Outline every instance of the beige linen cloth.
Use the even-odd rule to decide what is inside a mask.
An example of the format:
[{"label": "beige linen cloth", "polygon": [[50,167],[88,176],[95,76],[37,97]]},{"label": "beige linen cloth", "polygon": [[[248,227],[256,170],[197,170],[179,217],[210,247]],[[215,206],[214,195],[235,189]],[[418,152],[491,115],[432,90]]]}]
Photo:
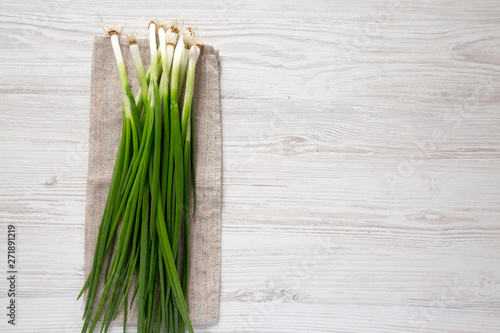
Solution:
[{"label": "beige linen cloth", "polygon": [[[221,150],[221,125],[219,80],[220,70],[218,51],[206,44],[202,49],[196,69],[195,96],[193,103],[193,110],[195,130],[195,159],[197,202],[195,217],[190,221],[190,261],[189,304],[190,316],[193,324],[206,324],[218,321],[219,314],[220,266],[221,172],[222,165]],[[86,202],[85,239],[85,261],[84,270],[86,279],[91,269],[98,231],[104,209],[122,129],[122,96],[118,73],[109,37],[95,36],[93,46],[91,85],[89,157]],[[132,91],[137,91],[138,86],[137,77],[126,40],[122,38],[120,42]],[[149,67],[150,60],[148,39],[139,39],[138,43],[145,68]],[[128,314],[128,322],[136,322],[137,314],[137,303]],[[124,320],[121,313],[117,320]],[[103,288],[101,283],[100,294]]]}]

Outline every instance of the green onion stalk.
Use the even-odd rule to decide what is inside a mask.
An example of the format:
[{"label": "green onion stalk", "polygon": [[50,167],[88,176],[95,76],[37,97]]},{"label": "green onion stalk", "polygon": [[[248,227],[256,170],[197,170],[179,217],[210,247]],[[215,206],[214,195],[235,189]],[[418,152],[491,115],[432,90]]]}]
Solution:
[{"label": "green onion stalk", "polygon": [[193,121],[192,116],[192,107],[194,91],[195,75],[196,64],[199,57],[202,44],[200,43],[191,46],[189,53],[189,60],[187,72],[186,87],[184,99],[181,125],[182,127],[182,137],[184,145],[184,174],[186,175],[184,183],[184,205],[185,209],[184,216],[185,233],[184,246],[183,279],[182,283],[184,295],[187,299],[189,270],[189,221],[190,213],[189,209],[190,205],[190,180],[191,168],[194,156],[192,125]]},{"label": "green onion stalk", "polygon": [[150,116],[153,120],[154,134],[152,138],[153,154],[148,156],[144,156],[144,159],[151,163],[149,170],[149,180],[151,200],[149,222],[146,226],[146,221],[142,221],[143,225],[141,239],[141,251],[139,272],[138,315],[138,332],[145,332],[148,325],[148,318],[151,316],[150,309],[151,298],[150,291],[155,272],[153,259],[157,252],[155,239],[156,235],[154,226],[156,225],[156,204],[158,193],[158,186],[159,164],[157,164],[161,147],[160,143],[157,140],[157,130],[159,105],[158,96],[158,85],[157,81],[158,73],[156,35],[156,23],[151,21],[148,28],[150,37],[151,71],[151,75],[149,83],[149,91],[148,95],[150,111]]},{"label": "green onion stalk", "polygon": [[[162,210],[164,211],[166,207],[165,204],[167,181],[168,160],[170,147],[169,143],[170,137],[169,104],[168,100],[169,96],[169,68],[168,64],[166,35],[170,30],[167,25],[161,25],[158,30],[158,34],[160,46],[161,61],[163,70],[161,76],[160,86],[159,90],[163,112],[162,150],[162,158],[161,165],[162,169],[160,183],[160,187]],[[159,267],[158,267],[160,282],[159,280],[160,290],[160,302],[158,312],[159,321],[163,323],[162,328],[165,333],[167,329],[168,313],[173,311],[173,308],[168,306],[170,288],[167,283],[165,267],[162,251],[158,248]],[[171,236],[167,232],[167,237]],[[160,223],[164,222],[160,219]]]},{"label": "green onion stalk", "polygon": [[172,65],[174,52],[179,37],[179,33],[182,29],[182,25],[176,20],[174,20],[170,22],[168,26],[169,28],[166,33],[167,51],[167,62],[168,74],[169,72],[170,74]]},{"label": "green onion stalk", "polygon": [[[115,216],[120,214],[120,208],[118,204],[121,200],[120,187],[124,184],[131,160],[130,144],[132,143],[134,151],[137,151],[142,130],[138,125],[138,117],[134,99],[130,91],[127,76],[118,38],[119,28],[110,28],[107,33],[110,37],[122,88],[123,104],[123,122],[122,139],[119,147],[107,200],[99,231],[92,268],[86,282],[83,287],[78,297],[79,299],[85,290],[88,290],[84,314],[84,326],[82,331],[86,330],[90,322],[102,268],[109,245],[115,237],[113,230],[113,220]],[[111,256],[108,254],[108,264],[111,260]]]}]

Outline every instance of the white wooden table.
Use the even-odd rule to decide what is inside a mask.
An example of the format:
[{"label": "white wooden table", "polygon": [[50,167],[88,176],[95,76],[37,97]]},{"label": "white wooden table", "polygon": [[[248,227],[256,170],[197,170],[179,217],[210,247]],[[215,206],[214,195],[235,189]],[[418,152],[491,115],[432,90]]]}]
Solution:
[{"label": "white wooden table", "polygon": [[[207,42],[219,48],[222,62],[223,184],[221,317],[217,325],[197,327],[196,332],[500,332],[500,7],[497,1],[290,1],[286,2],[229,0],[166,2],[113,1],[2,1],[0,17],[0,159],[0,272],[0,332],[79,332],[84,303],[74,301],[83,281],[83,238],[87,156],[90,71],[92,35],[102,33],[99,13],[105,25],[126,22],[125,30],[138,30],[145,36],[147,23],[152,17],[185,19],[185,24],[197,26]],[[7,325],[6,236],[9,223],[17,227],[17,326]],[[111,332],[122,331],[119,324]]]}]

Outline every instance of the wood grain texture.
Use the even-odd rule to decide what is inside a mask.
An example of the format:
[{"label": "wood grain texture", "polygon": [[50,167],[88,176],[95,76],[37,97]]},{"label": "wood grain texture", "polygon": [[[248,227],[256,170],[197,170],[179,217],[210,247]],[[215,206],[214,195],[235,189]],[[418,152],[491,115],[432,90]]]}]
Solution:
[{"label": "wood grain texture", "polygon": [[[143,32],[150,17],[178,18],[198,27],[207,42],[219,48],[221,56],[222,133],[223,141],[222,254],[221,308],[219,324],[197,327],[197,332],[367,332],[497,333],[500,329],[500,127],[500,8],[496,1],[306,1],[253,1],[223,0],[168,3],[131,1],[125,9],[121,1],[41,1],[3,2],[0,17],[0,92],[4,106],[0,115],[0,203],[0,231],[10,222],[19,227],[19,332],[79,332],[83,303],[73,301],[83,282],[83,237],[88,131],[89,90],[92,36],[102,30],[98,12],[107,25],[126,21],[128,29]],[[5,321],[0,321],[0,331],[7,330]],[[0,290],[5,290],[5,280],[0,278]],[[5,255],[5,247],[0,245],[0,257]]]}]

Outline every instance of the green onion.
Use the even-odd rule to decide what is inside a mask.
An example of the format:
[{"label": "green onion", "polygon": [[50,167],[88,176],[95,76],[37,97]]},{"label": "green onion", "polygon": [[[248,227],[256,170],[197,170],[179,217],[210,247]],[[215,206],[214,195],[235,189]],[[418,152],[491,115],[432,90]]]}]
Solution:
[{"label": "green onion", "polygon": [[188,68],[182,116],[182,131],[184,146],[184,172],[185,176],[184,187],[184,196],[185,210],[184,214],[185,224],[184,252],[183,275],[183,280],[182,282],[184,295],[187,297],[187,293],[189,272],[189,219],[190,213],[189,209],[190,193],[190,174],[193,156],[192,141],[192,125],[191,127],[192,119],[192,105],[194,90],[196,64],[200,53],[201,44],[196,44],[190,47]]},{"label": "green onion", "polygon": [[[138,304],[137,332],[176,332],[193,331],[188,312],[187,290],[189,270],[189,231],[190,195],[194,182],[192,101],[194,92],[195,70],[201,46],[197,32],[188,27],[179,38],[180,25],[176,20],[167,25],[151,22],[148,27],[150,44],[151,64],[146,74],[135,35],[128,35],[130,51],[140,86],[135,98],[131,92],[118,38],[119,28],[108,30],[119,74],[123,101],[123,129],[110,187],[98,235],[92,269],[78,297],[86,290],[87,296],[83,318],[84,322],[82,332],[93,332],[101,318],[101,332],[107,332],[113,320],[122,308],[125,316],[123,326],[125,333],[128,305],[132,306],[136,295]],[[104,276],[104,291],[98,300],[97,294],[98,286]],[[184,251],[180,251],[181,239],[181,229],[184,222]],[[186,85],[183,102],[179,102],[186,74]],[[134,275],[138,275],[136,288],[131,289]],[[130,290],[134,290],[132,300],[127,300]],[[183,259],[182,276],[180,264]]]}]

